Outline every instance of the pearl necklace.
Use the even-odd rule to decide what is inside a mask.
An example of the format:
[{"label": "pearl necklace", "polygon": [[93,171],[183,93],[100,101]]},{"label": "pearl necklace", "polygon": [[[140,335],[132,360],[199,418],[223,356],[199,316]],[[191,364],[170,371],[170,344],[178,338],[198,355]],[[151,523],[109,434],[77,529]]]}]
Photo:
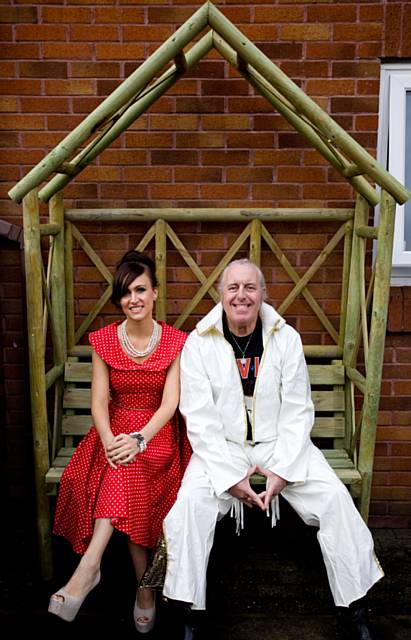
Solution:
[{"label": "pearl necklace", "polygon": [[230,334],[242,356],[240,361],[243,366],[246,364],[246,360],[245,355],[248,347],[250,343],[252,337],[254,333],[254,329],[253,331],[250,335],[244,350],[241,348],[236,339],[233,333],[229,330]]},{"label": "pearl necklace", "polygon": [[141,351],[137,350],[133,345],[127,333],[126,327],[127,323],[127,318],[119,327],[119,336],[122,348],[131,358],[141,358],[146,356],[150,354],[154,349],[157,343],[159,336],[160,331],[160,327],[158,323],[152,318],[153,326],[153,330],[149,341],[145,350]]}]

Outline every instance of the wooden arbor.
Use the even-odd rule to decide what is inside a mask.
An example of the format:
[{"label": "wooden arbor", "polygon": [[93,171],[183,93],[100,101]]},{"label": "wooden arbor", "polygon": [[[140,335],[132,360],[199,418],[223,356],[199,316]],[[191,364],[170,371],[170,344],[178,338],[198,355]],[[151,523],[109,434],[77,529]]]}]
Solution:
[{"label": "wooden arbor", "polygon": [[[51,569],[49,505],[44,476],[61,438],[61,403],[65,362],[110,297],[112,275],[77,227],[83,221],[144,221],[152,223],[139,243],[140,250],[155,240],[155,253],[161,289],[156,311],[159,318],[166,318],[167,241],[171,242],[201,284],[199,290],[178,317],[175,324],[180,327],[206,294],[216,301],[215,282],[225,264],[249,241],[249,254],[256,263],[262,263],[262,241],[282,266],[294,285],[278,307],[283,314],[298,297],[302,295],[324,328],[331,344],[312,345],[305,350],[310,355],[342,358],[349,384],[347,393],[353,394],[354,388],[362,394],[362,407],[350,438],[353,457],[358,452],[358,466],[362,479],[360,510],[365,519],[368,514],[388,302],[395,203],[404,203],[411,194],[233,25],[211,2],[206,2],[194,15],[10,191],[10,197],[23,205],[27,290],[30,371],[40,553],[43,575],[49,575]],[[64,210],[63,188],[213,47],[299,132],[303,135],[352,186],[358,194],[355,210],[280,210],[276,209],[182,210]],[[248,224],[209,276],[205,275],[170,224],[180,221],[219,222],[244,222]],[[330,222],[339,226],[317,258],[302,276],[296,271],[273,237],[272,227],[277,221]],[[82,247],[107,282],[107,287],[97,304],[76,330],[74,319],[72,245],[73,239]],[[341,313],[337,329],[310,291],[310,284],[316,273],[340,242],[344,242],[341,284]],[[366,283],[365,257],[367,240],[375,241],[377,247],[375,265]],[[46,371],[44,357],[48,323],[53,347],[53,365]],[[48,223],[40,224],[39,200],[50,202]],[[42,258],[42,238],[49,241],[48,262],[45,270]],[[374,205],[379,205],[379,227],[369,225]],[[207,26],[208,32],[185,53],[184,48]],[[364,352],[364,371],[360,372],[356,362],[361,345]],[[54,409],[48,415],[49,396],[54,390]]]}]

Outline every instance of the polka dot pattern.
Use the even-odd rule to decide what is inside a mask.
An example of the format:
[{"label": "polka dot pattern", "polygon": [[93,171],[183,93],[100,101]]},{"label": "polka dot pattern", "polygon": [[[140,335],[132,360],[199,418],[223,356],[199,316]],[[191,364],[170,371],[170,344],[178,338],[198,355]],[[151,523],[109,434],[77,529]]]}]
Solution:
[{"label": "polka dot pattern", "polygon": [[[178,412],[149,442],[145,452],[138,454],[134,462],[125,467],[119,466],[114,470],[108,465],[97,430],[93,426],[77,447],[61,478],[55,516],[53,532],[68,539],[77,553],[83,554],[91,539],[95,518],[110,518],[114,527],[128,535],[133,542],[150,548],[154,548],[160,535],[163,520],[174,502],[191,452],[182,418]],[[163,323],[161,339],[155,351],[142,363],[138,364],[128,357],[121,348],[117,336],[118,322],[90,334],[90,342],[97,353],[109,365],[111,398],[109,410],[113,435],[141,430],[160,405],[167,369],[183,347],[187,334]]]}]

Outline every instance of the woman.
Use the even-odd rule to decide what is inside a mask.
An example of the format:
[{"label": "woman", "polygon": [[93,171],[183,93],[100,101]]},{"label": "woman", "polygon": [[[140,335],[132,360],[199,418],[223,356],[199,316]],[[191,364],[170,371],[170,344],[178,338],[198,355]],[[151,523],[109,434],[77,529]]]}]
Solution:
[{"label": "woman", "polygon": [[[83,555],[79,564],[66,586],[50,597],[49,611],[68,621],[73,620],[86,596],[99,582],[102,555],[115,528],[127,535],[129,548],[138,584],[145,571],[151,550],[155,547],[161,532],[162,522],[175,500],[182,476],[190,455],[190,450],[184,429],[180,433],[177,408],[179,397],[179,364],[180,352],[187,337],[185,333],[153,319],[153,307],[158,294],[154,263],[148,256],[131,250],[122,259],[115,274],[111,301],[125,314],[125,320],[113,323],[89,335],[92,348],[92,369],[91,406],[94,425],[78,446],[61,479],[53,532],[69,540],[76,552]],[[155,616],[154,593],[149,587],[137,590],[134,612],[135,627],[144,634],[153,628]]]}]

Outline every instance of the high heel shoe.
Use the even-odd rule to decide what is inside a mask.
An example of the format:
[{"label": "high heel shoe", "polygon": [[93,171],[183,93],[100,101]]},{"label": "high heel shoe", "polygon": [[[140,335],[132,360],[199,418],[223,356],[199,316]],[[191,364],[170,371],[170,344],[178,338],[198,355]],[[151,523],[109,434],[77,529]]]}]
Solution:
[{"label": "high heel shoe", "polygon": [[[137,595],[136,598],[133,614],[136,630],[140,633],[148,633],[153,629],[155,621],[156,610],[156,606],[149,608],[139,608],[137,601]],[[146,620],[143,623],[144,618]]]},{"label": "high heel shoe", "polygon": [[[66,592],[64,588],[63,588],[58,591],[50,598],[48,610],[49,612],[54,614],[66,621],[70,622],[74,620],[83,602],[92,589],[99,583],[101,575],[99,570],[94,581],[84,595],[80,597],[75,597]],[[61,600],[56,597],[64,598]]]}]

